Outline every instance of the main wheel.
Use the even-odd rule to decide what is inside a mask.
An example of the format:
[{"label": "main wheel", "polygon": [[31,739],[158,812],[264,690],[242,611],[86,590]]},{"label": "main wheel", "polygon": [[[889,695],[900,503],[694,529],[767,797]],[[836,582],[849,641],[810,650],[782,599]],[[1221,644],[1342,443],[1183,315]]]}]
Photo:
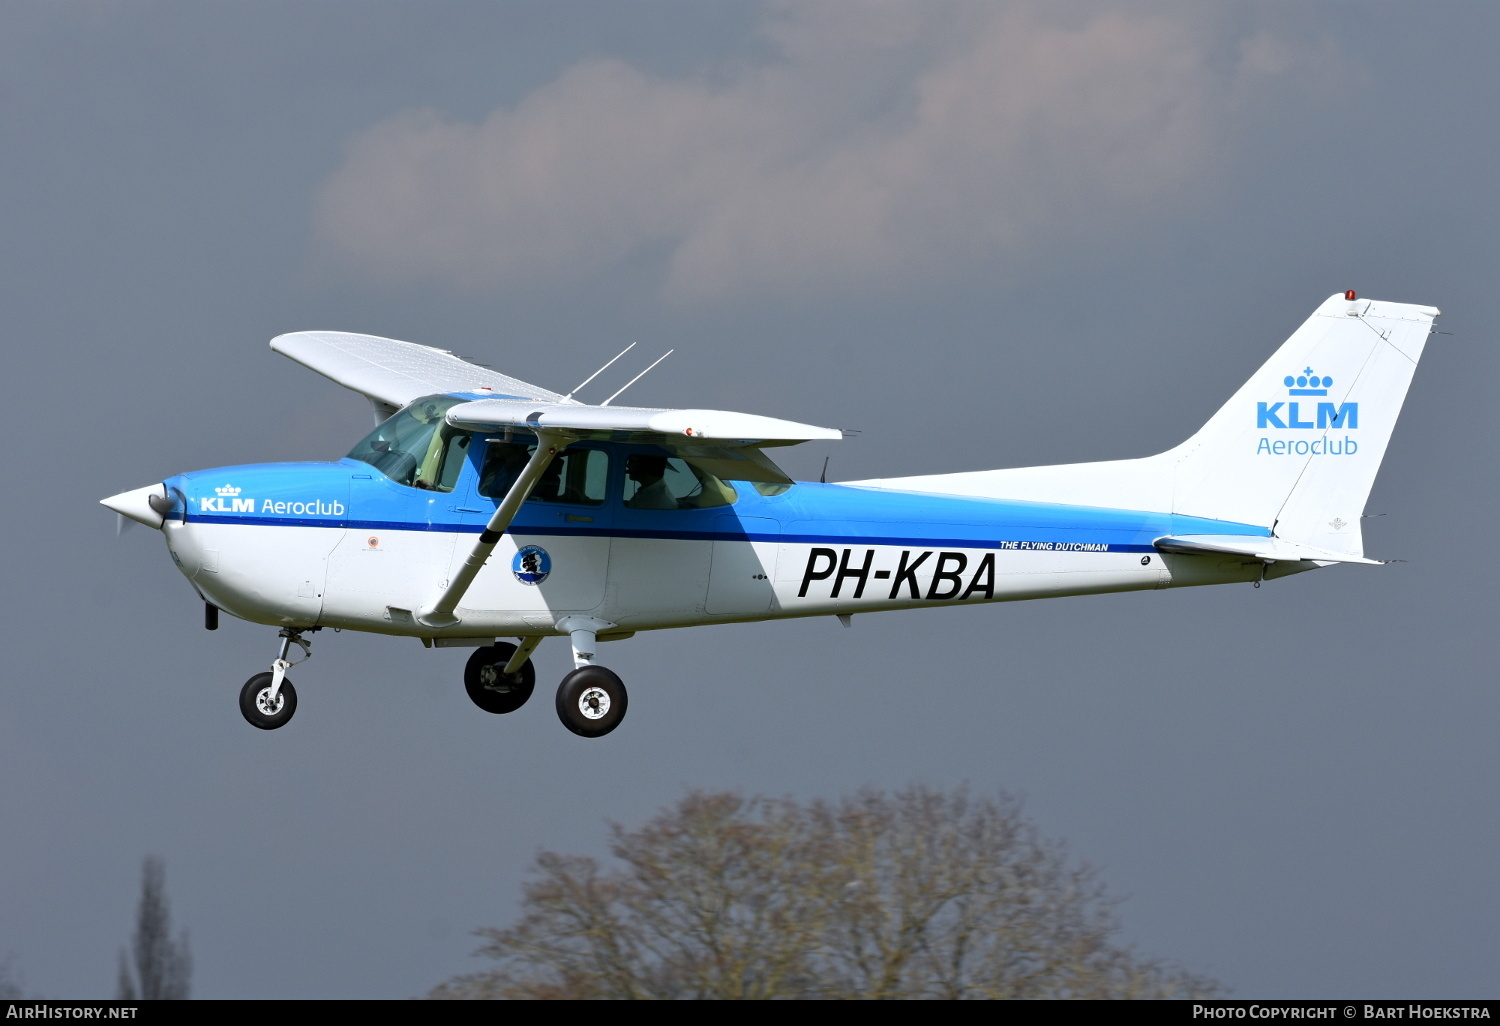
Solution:
[{"label": "main wheel", "polygon": [[472,701],[480,708],[491,713],[502,714],[518,710],[531,696],[535,682],[535,667],[529,658],[517,672],[508,676],[502,672],[516,650],[516,645],[498,642],[491,646],[477,648],[468,661],[464,674],[465,688]]},{"label": "main wheel", "polygon": [[263,672],[251,677],[242,688],[240,696],[240,708],[243,716],[251,725],[264,730],[273,730],[285,725],[292,717],[297,707],[297,694],[290,680],[284,677],[273,704],[269,698],[273,676],[272,672]]},{"label": "main wheel", "polygon": [[585,737],[597,737],[605,735],[617,727],[625,715],[628,699],[624,684],[616,674],[603,667],[590,665],[576,669],[567,675],[559,685],[556,702],[557,713],[564,726],[575,734]]}]

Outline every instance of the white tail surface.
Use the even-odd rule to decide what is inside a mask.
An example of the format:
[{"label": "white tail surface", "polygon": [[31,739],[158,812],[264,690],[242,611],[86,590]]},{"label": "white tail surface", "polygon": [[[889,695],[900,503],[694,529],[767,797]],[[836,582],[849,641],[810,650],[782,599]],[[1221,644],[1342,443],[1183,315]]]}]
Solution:
[{"label": "white tail surface", "polygon": [[1270,527],[1279,538],[1336,553],[1363,556],[1360,517],[1438,309],[1432,307],[1347,299],[1341,294],[1328,299],[1193,437],[1167,452],[1143,459],[848,482],[858,486],[1172,513]]}]

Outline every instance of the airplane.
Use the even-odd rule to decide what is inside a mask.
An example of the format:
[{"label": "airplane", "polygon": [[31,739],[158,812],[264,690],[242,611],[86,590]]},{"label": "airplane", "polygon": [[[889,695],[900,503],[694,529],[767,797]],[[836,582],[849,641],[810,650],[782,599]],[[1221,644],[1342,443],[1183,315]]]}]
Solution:
[{"label": "airplane", "polygon": [[1377,564],[1364,555],[1360,517],[1438,309],[1363,299],[1350,291],[1329,297],[1193,437],[1166,452],[1138,459],[823,483],[791,480],[766,454],[777,447],[845,437],[843,430],[718,410],[624,407],[587,404],[420,344],[346,332],[306,331],[277,336],[270,348],[368,398],[376,424],[341,460],[223,467],[186,473],[101,500],[118,514],[161,531],[172,559],[204,602],[206,628],[217,629],[219,611],[279,630],[277,658],[241,688],[240,712],[255,728],[277,729],[293,718],[298,697],[286,670],[311,655],[310,634],[329,628],[418,638],[428,648],[474,648],[464,671],[465,689],[478,708],[498,715],[520,709],[536,686],[532,654],[545,637],[567,638],[575,664],[555,693],[558,718],[575,735],[599,738],[618,727],[629,699],[621,677],[596,661],[598,645],[646,630],[812,616],[850,617],[876,611],[1273,580],[1340,563]]}]

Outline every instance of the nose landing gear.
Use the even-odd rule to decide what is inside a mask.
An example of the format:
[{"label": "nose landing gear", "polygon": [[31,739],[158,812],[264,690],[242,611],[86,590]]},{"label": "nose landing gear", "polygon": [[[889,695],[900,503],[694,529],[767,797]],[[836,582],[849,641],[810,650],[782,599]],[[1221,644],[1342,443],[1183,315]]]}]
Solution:
[{"label": "nose landing gear", "polygon": [[296,709],[297,695],[290,681],[283,679],[273,692],[273,672],[261,672],[250,678],[242,688],[240,696],[240,709],[244,717],[251,725],[264,730],[277,729],[290,720]]},{"label": "nose landing gear", "polygon": [[[295,712],[297,701],[295,689],[285,675],[288,668],[309,658],[311,654],[311,643],[301,637],[302,630],[283,628],[280,632],[281,643],[278,658],[273,661],[271,671],[259,673],[251,677],[242,688],[240,695],[240,708],[243,716],[251,725],[264,730],[273,730],[285,725]],[[287,656],[293,643],[305,652],[300,659],[288,661]]]}]

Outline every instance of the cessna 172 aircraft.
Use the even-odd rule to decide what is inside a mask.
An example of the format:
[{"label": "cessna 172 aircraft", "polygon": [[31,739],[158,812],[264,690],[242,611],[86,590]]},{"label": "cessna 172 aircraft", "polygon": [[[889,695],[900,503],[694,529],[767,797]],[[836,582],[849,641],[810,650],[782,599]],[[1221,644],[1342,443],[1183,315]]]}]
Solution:
[{"label": "cessna 172 aircraft", "polygon": [[614,730],[625,714],[628,694],[618,675],[595,662],[598,643],[656,629],[789,617],[851,614],[895,609],[1270,580],[1338,563],[1364,563],[1361,513],[1438,309],[1364,300],[1351,291],[1329,298],[1195,435],[1166,453],[1138,459],[837,483],[792,482],[765,453],[774,447],[843,436],[838,430],[726,411],[591,406],[422,345],[364,335],[312,330],[278,336],[270,347],[371,400],[377,426],[340,461],[237,466],[188,473],[101,500],[111,510],[162,531],[172,559],[205,602],[206,627],[216,628],[218,611],[280,629],[279,657],[241,689],[241,712],[256,728],[277,729],[293,717],[298,697],[286,674],[293,645],[310,656],[309,634],[327,627],[415,637],[430,647],[474,647],[465,672],[466,691],[481,709],[500,714],[520,708],[535,687],[531,654],[545,637],[568,637],[575,665],[556,691],[557,715],[574,734],[594,738]]}]

